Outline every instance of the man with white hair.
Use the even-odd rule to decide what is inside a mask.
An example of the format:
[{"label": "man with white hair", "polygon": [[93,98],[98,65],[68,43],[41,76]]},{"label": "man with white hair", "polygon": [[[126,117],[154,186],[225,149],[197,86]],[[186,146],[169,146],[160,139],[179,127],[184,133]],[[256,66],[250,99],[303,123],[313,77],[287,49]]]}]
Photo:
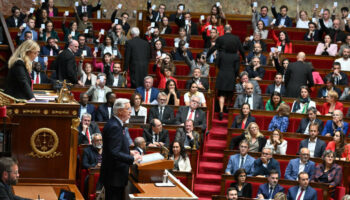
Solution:
[{"label": "man with white hair", "polygon": [[129,71],[132,88],[136,88],[143,85],[143,81],[144,77],[148,74],[148,66],[150,58],[150,45],[144,40],[139,37],[140,31],[137,27],[133,27],[132,29],[131,27],[131,35],[132,39],[127,41],[125,47],[125,52],[124,71],[130,70]]},{"label": "man with white hair", "polygon": [[93,121],[92,122],[92,118],[91,114],[87,113],[84,113],[82,116],[82,120],[78,128],[79,133],[78,140],[78,144],[92,144],[92,135],[96,133],[100,133],[100,130],[97,124]]},{"label": "man with white hair", "polygon": [[203,110],[199,109],[200,102],[200,98],[197,96],[193,95],[191,98],[190,105],[188,106],[184,106],[180,107],[176,115],[176,124],[183,126],[186,120],[190,119],[194,122],[194,126],[201,126],[203,131],[206,129],[206,114]]},{"label": "man with white hair", "polygon": [[128,183],[129,167],[131,165],[136,161],[141,160],[142,158],[138,151],[134,150],[130,151],[129,146],[128,140],[124,134],[124,129],[123,125],[130,117],[131,111],[131,107],[129,99],[120,98],[115,101],[113,108],[114,116],[108,121],[103,130],[103,148],[101,170],[100,177],[103,184],[105,188],[105,200],[120,200],[124,199],[124,191],[127,184]]}]

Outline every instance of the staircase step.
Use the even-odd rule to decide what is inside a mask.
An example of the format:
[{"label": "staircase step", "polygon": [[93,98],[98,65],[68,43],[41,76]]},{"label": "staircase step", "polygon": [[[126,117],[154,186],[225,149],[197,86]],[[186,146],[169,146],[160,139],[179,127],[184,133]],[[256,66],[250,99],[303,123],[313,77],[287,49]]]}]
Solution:
[{"label": "staircase step", "polygon": [[200,167],[201,171],[203,169],[212,171],[216,171],[220,173],[222,171],[223,167],[223,163],[217,162],[209,162],[203,161],[201,162],[200,163]]},{"label": "staircase step", "polygon": [[212,200],[212,198],[206,196],[204,197],[198,196],[198,200]]},{"label": "staircase step", "polygon": [[220,185],[203,184],[196,184],[195,183],[194,188],[195,193],[203,193],[215,195],[213,194],[219,194],[220,192]]},{"label": "staircase step", "polygon": [[207,179],[214,181],[221,181],[221,175],[213,174],[209,174],[199,173],[201,174],[197,174],[196,179],[205,179],[209,180]]},{"label": "staircase step", "polygon": [[223,159],[224,155],[223,153],[218,153],[206,152],[205,153],[204,152],[202,156],[203,158],[218,159]]},{"label": "staircase step", "polygon": [[206,142],[205,151],[214,152],[223,151],[226,147],[226,141],[224,140],[218,140],[210,139]]}]

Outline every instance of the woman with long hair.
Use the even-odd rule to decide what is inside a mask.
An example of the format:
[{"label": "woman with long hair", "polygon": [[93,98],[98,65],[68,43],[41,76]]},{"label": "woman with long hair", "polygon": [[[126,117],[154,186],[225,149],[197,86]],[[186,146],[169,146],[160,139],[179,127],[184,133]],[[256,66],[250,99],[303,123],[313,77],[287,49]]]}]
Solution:
[{"label": "woman with long hair", "polygon": [[156,60],[156,63],[153,69],[155,68],[157,77],[159,82],[158,84],[158,88],[163,89],[164,89],[168,80],[174,80],[177,86],[177,79],[173,77],[175,73],[175,66],[173,62],[171,54],[167,53],[163,53],[164,57],[162,56]]},{"label": "woman with long hair", "polygon": [[42,28],[39,29],[39,40],[44,41],[48,41],[46,40],[50,37],[54,38],[57,43],[59,40],[59,38],[57,33],[54,29],[54,26],[52,21],[48,21],[46,22],[45,23],[45,27],[44,29]]},{"label": "woman with long hair", "polygon": [[177,90],[177,86],[175,81],[171,79],[166,82],[166,86],[164,90],[165,94],[167,94],[167,105],[172,105],[179,106],[180,104],[180,96],[181,98],[179,91]]},{"label": "woman with long hair", "polygon": [[337,44],[333,43],[332,44],[332,39],[330,35],[328,34],[327,33],[324,37],[324,42],[322,43],[323,42],[318,43],[315,53],[315,55],[332,56],[336,56],[338,48]]},{"label": "woman with long hair", "polygon": [[302,0],[297,0],[297,9],[296,22],[297,20],[296,28],[302,28],[307,29],[310,27],[308,26],[310,21],[308,15],[307,11],[303,10],[300,10],[300,5],[299,5],[301,1]]},{"label": "woman with long hair", "polygon": [[236,116],[235,117],[234,121],[231,127],[231,128],[235,128],[246,129],[249,124],[256,121],[255,117],[251,116],[251,114],[250,105],[248,103],[244,103],[242,106],[241,111],[240,109],[240,114]]},{"label": "woman with long hair", "polygon": [[202,92],[198,91],[198,84],[196,82],[192,82],[190,86],[190,87],[189,91],[185,93],[184,97],[184,101],[186,106],[190,106],[191,101],[191,97],[194,96],[195,96],[199,97],[200,101],[200,103],[199,103],[201,107],[206,107],[206,100],[204,94]]},{"label": "woman with long hair", "polygon": [[346,141],[346,136],[342,131],[338,130],[334,132],[333,141],[328,142],[326,149],[326,150],[330,150],[334,152],[335,152],[335,157],[336,159],[345,160],[349,160],[350,158],[350,144],[347,144]]},{"label": "woman with long hair", "polygon": [[174,141],[170,148],[169,157],[170,160],[174,160],[174,166],[173,171],[191,172],[192,169],[191,166],[190,160],[183,145],[183,144],[178,141]]},{"label": "woman with long hair", "polygon": [[5,93],[13,97],[18,99],[33,100],[35,99],[32,88],[33,84],[30,75],[32,71],[32,64],[35,59],[39,54],[40,50],[40,46],[36,42],[32,40],[26,40],[17,48],[10,58],[8,64],[9,69],[6,80]]},{"label": "woman with long hair", "polygon": [[51,21],[51,20],[48,16],[47,10],[45,9],[40,9],[39,8],[38,13],[36,17],[37,18],[36,21],[36,28],[40,28],[41,26],[41,24],[46,24],[47,21]]},{"label": "woman with long hair", "polygon": [[215,27],[218,32],[219,36],[225,35],[224,34],[224,27],[222,26],[219,18],[218,15],[212,14],[210,17],[210,19],[206,24],[202,25],[202,20],[199,21],[202,26],[201,29],[201,33],[204,32],[206,32],[207,36],[210,36],[210,30]]},{"label": "woman with long hair", "polygon": [[134,93],[131,97],[130,101],[131,107],[131,116],[144,116],[145,118],[144,123],[148,122],[147,121],[147,109],[148,108],[141,106],[142,98],[141,94],[137,93]]},{"label": "woman with long hair", "polygon": [[274,129],[276,130],[273,130],[269,138],[266,143],[265,147],[268,148],[272,149],[273,153],[273,154],[277,154],[286,155],[287,145],[287,141],[283,139],[283,135],[281,131],[278,129]]},{"label": "woman with long hair", "polygon": [[[85,66],[82,59],[80,63],[79,61],[78,72],[78,77],[80,73],[80,77],[79,84],[82,86],[88,86],[95,85],[97,80],[97,76],[96,75],[92,73],[92,65],[89,63],[85,63]],[[83,70],[83,66],[84,64],[84,68]]]},{"label": "woman with long hair", "polygon": [[97,69],[106,74],[109,74],[109,72],[113,71],[114,62],[113,61],[114,57],[111,53],[107,52],[103,54],[102,61],[103,62],[96,62],[96,56],[97,56],[96,52],[93,52],[93,63],[92,63],[95,69]]},{"label": "woman with long hair", "polygon": [[305,114],[307,111],[309,107],[315,107],[316,109],[316,103],[313,101],[311,99],[309,95],[309,90],[307,86],[301,86],[300,89],[300,94],[299,98],[296,99],[293,103],[292,108],[292,112],[294,113],[298,113]]},{"label": "woman with long hair", "polygon": [[267,102],[265,106],[265,110],[268,111],[274,111],[278,109],[280,105],[280,104],[285,103],[282,99],[282,97],[280,93],[279,92],[275,92],[271,94],[270,98]]},{"label": "woman with long hair", "polygon": [[[104,39],[103,43],[99,43],[98,42],[97,47],[101,55],[101,57],[104,57],[104,54],[108,52],[109,53],[120,59],[122,58],[122,56],[117,46],[117,45],[114,44],[114,42],[113,38],[109,35],[107,34],[104,38]],[[103,34],[99,33],[99,37],[98,37],[97,41],[100,41],[100,39],[102,35]]]},{"label": "woman with long hair", "polygon": [[272,66],[276,68],[277,73],[283,74],[282,75],[282,79],[284,82],[284,79],[288,66],[290,62],[288,58],[285,58],[280,61],[280,52],[274,51],[276,52],[270,52],[270,59],[272,62]]},{"label": "woman with long hair", "polygon": [[160,35],[169,34],[171,34],[172,33],[172,29],[170,25],[169,26],[169,21],[168,17],[164,16],[159,24],[159,29]]},{"label": "woman with long hair", "polygon": [[258,124],[254,122],[251,122],[246,129],[240,136],[234,137],[231,141],[230,145],[230,149],[233,149],[238,147],[240,142],[245,139],[248,141],[249,145],[249,152],[261,152],[263,148],[266,144],[266,139],[262,133],[260,132]]},{"label": "woman with long hair", "polygon": [[62,29],[64,33],[64,42],[68,42],[72,39],[77,40],[78,42],[78,38],[80,34],[78,30],[77,29],[77,22],[73,21],[70,22],[68,27],[67,28],[65,24],[66,20],[66,16],[64,15],[62,22]]},{"label": "woman with long hair", "polygon": [[271,26],[272,28],[272,37],[276,45],[276,47],[281,47],[281,53],[293,53],[292,43],[291,43],[288,35],[286,31],[280,31],[277,38],[274,28],[273,30],[273,26]]},{"label": "woman with long hair", "polygon": [[290,107],[289,105],[284,103],[285,104],[281,104],[277,110],[276,109],[277,115],[274,116],[271,121],[268,128],[268,131],[272,131],[276,129],[278,129],[282,131],[282,132],[286,132],[288,128],[289,122]]},{"label": "woman with long hair", "polygon": [[159,40],[158,40],[154,42],[153,48],[151,48],[151,58],[154,59],[159,59],[164,52],[163,50],[163,46],[161,41]]},{"label": "woman with long hair", "polygon": [[252,26],[254,30],[254,32],[259,33],[260,33],[261,37],[261,39],[267,39],[268,35],[268,31],[269,32],[266,28],[264,22],[261,20],[260,20],[256,22],[255,17],[252,21]]},{"label": "woman with long hair", "polygon": [[246,182],[247,174],[244,168],[239,168],[234,174],[235,183],[231,183],[230,187],[232,187],[236,188],[238,193],[238,197],[242,197],[251,198],[252,196],[252,186],[251,184]]}]

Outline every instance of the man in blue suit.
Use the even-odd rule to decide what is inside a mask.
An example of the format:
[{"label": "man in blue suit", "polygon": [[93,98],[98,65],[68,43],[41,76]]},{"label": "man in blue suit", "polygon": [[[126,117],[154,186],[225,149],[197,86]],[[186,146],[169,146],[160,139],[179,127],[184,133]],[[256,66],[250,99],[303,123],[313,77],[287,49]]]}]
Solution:
[{"label": "man in blue suit", "polygon": [[324,141],[317,137],[319,133],[319,124],[314,122],[309,125],[309,138],[307,138],[301,141],[299,148],[299,149],[304,148],[304,147],[309,149],[311,158],[312,157],[322,157],[322,155],[326,147],[326,143]]},{"label": "man in blue suit", "polygon": [[113,112],[114,116],[108,121],[103,130],[103,148],[101,170],[100,175],[100,179],[103,184],[105,188],[105,200],[122,200],[124,195],[124,191],[126,186],[128,182],[129,170],[129,166],[133,164],[135,160],[136,161],[142,159],[142,156],[136,150],[130,151],[128,141],[126,137],[123,133],[124,132],[123,125],[130,117],[131,111],[130,101],[124,98],[120,98],[115,101],[113,108]]},{"label": "man in blue suit", "polygon": [[99,122],[107,122],[111,117],[112,119],[113,113],[112,109],[114,104],[114,103],[116,99],[116,95],[112,92],[107,92],[106,96],[107,102],[99,106],[96,111],[95,114],[96,118],[94,119]]},{"label": "man in blue suit", "polygon": [[140,93],[142,97],[142,102],[145,104],[157,104],[157,99],[159,91],[158,89],[153,87],[153,78],[150,76],[146,76],[144,79],[144,86],[137,87],[135,92]]},{"label": "man in blue suit", "polygon": [[246,171],[247,175],[250,175],[250,177],[253,173],[253,164],[255,160],[254,158],[249,155],[248,154],[249,144],[247,140],[242,140],[240,143],[239,147],[240,153],[235,155],[230,156],[230,157],[225,173],[230,175],[235,173],[239,168],[244,168]]},{"label": "man in blue suit", "polygon": [[300,172],[298,176],[299,184],[300,185],[292,187],[288,190],[287,199],[290,200],[317,200],[317,194],[316,190],[309,186],[309,177],[307,173],[305,172]]},{"label": "man in blue suit", "polygon": [[264,147],[262,151],[261,157],[255,160],[253,165],[254,173],[253,171],[253,176],[260,176],[267,177],[272,169],[275,169],[278,173],[280,177],[281,174],[280,169],[280,165],[278,161],[272,158],[272,150],[269,148]]},{"label": "man in blue suit", "polygon": [[300,158],[298,158],[290,160],[290,161],[285,171],[285,175],[284,178],[290,180],[297,180],[298,174],[301,172],[306,172],[311,180],[312,180],[315,172],[315,164],[314,162],[309,160],[310,156],[310,152],[308,148],[302,148],[300,151]]},{"label": "man in blue suit", "polygon": [[38,40],[38,34],[35,30],[34,27],[35,29],[35,18],[31,17],[28,20],[27,24],[25,24],[25,28],[23,24],[20,28],[19,27],[20,31],[18,34],[20,36],[20,40],[22,41],[26,39],[24,37],[26,32],[28,31],[32,32],[32,39],[36,41]]},{"label": "man in blue suit", "polygon": [[287,6],[283,5],[280,8],[280,13],[277,13],[276,10],[275,4],[275,0],[272,0],[272,5],[271,10],[273,14],[273,15],[276,20],[274,25],[277,26],[279,27],[277,28],[288,27],[292,27],[292,22],[291,18],[287,16],[288,8]]},{"label": "man in blue suit", "polygon": [[260,185],[258,190],[257,197],[259,199],[273,199],[274,196],[279,192],[284,192],[285,189],[280,185],[278,183],[279,179],[279,175],[277,171],[273,169],[274,170],[271,170],[267,179],[268,179],[268,183],[266,183],[262,185]]}]

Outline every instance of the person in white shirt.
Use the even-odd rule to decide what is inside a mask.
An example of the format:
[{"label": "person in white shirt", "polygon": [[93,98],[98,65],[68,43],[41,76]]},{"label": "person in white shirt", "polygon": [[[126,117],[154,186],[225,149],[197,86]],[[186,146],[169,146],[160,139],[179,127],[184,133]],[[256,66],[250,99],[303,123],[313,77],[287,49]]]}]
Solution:
[{"label": "person in white shirt", "polygon": [[299,8],[300,6],[301,0],[297,0],[297,12],[296,19],[297,23],[296,28],[300,28],[309,29],[308,24],[310,21],[308,17],[308,15],[306,11],[305,10],[301,10],[301,12]]},{"label": "person in white shirt", "polygon": [[335,60],[335,62],[339,62],[341,65],[343,71],[350,71],[350,49],[349,47],[345,47],[343,50],[342,54],[342,58],[339,58]]},{"label": "person in white shirt", "polygon": [[310,137],[305,139],[300,142],[299,151],[303,148],[308,148],[310,152],[310,157],[321,157],[326,147],[326,143],[322,140],[317,137],[319,133],[319,125],[316,123],[311,123],[309,126],[309,133]]},{"label": "person in white shirt", "polygon": [[[131,116],[144,116],[144,123],[148,122],[147,121],[147,108],[142,106],[141,105],[141,98],[142,100],[141,94],[137,93],[134,93],[131,97],[130,104],[131,102]],[[128,120],[127,123],[129,122]]]},{"label": "person in white shirt", "polygon": [[91,86],[87,92],[86,93],[90,98],[91,96],[91,101],[96,102],[106,102],[106,95],[108,92],[112,92],[112,89],[106,86],[105,87],[106,81],[106,75],[103,73],[99,73],[97,77],[96,84]]},{"label": "person in white shirt", "polygon": [[186,106],[189,106],[191,102],[190,101],[192,96],[196,96],[199,97],[200,101],[200,106],[205,107],[206,107],[206,101],[205,97],[203,93],[198,91],[198,84],[196,82],[192,82],[189,92],[185,93],[184,97],[184,101]]},{"label": "person in white shirt", "polygon": [[283,139],[283,136],[281,131],[277,129],[276,129],[271,133],[270,137],[267,141],[265,147],[268,148],[272,149],[273,153],[273,154],[277,154],[286,155],[287,145],[287,141]]}]

